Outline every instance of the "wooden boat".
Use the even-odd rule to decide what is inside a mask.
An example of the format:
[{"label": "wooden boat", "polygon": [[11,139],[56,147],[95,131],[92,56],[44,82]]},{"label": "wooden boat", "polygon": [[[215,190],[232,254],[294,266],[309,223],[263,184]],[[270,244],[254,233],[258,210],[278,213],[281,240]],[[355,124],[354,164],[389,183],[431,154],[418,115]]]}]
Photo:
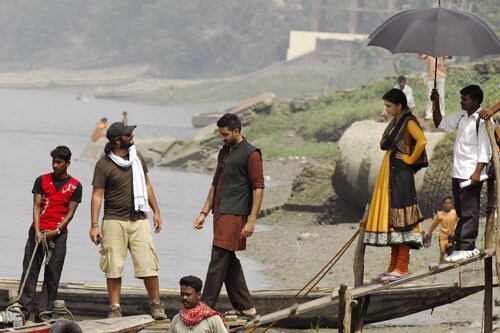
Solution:
[{"label": "wooden boat", "polygon": [[198,113],[192,116],[192,125],[196,127],[215,126],[216,122],[223,114],[228,112],[237,114],[245,111],[250,110],[259,113],[269,114],[271,108],[276,98],[275,94],[271,92],[268,92],[263,94],[249,98],[233,108],[230,108],[221,112],[219,111],[215,111]]},{"label": "wooden boat", "polygon": [[[374,292],[371,296],[370,303],[365,319],[365,323],[371,323],[388,320],[412,314],[453,302],[483,290],[485,286],[477,283],[467,285],[455,283],[456,284],[408,284]],[[108,303],[106,287],[73,282],[62,283],[59,289],[58,298],[64,300],[68,309],[76,316],[103,318],[107,316],[108,308]],[[302,313],[280,320],[277,326],[291,328],[307,328],[314,327],[319,323],[327,327],[336,327],[338,319],[338,304],[332,304],[319,309]],[[284,290],[280,291],[264,290],[252,292],[253,301],[260,314],[270,313],[275,311],[295,294],[296,290]],[[145,289],[138,287],[123,287],[121,303],[124,315],[132,315],[149,313],[149,302]],[[161,289],[161,296],[167,314],[170,319],[178,312],[181,305],[178,290],[168,289]],[[0,309],[7,308],[7,289],[17,289],[19,281],[12,279],[0,279]],[[301,303],[315,300],[330,295],[334,296],[338,295],[338,291],[325,288],[317,290],[309,294]],[[218,304],[218,310],[232,309],[226,294],[221,294]]]}]

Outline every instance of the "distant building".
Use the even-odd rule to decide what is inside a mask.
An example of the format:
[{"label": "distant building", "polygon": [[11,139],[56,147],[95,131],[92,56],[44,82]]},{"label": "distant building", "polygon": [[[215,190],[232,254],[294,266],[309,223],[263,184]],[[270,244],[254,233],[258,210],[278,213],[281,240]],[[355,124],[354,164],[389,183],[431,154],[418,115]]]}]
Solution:
[{"label": "distant building", "polygon": [[[344,48],[350,44],[351,45],[356,48],[360,47],[361,43],[367,40],[368,35],[362,34],[332,33],[326,32],[300,31],[290,31],[289,47],[287,53],[287,61],[289,61],[308,54],[318,52],[321,44],[321,54],[327,49],[334,50],[337,43],[340,48]],[[343,53],[347,52],[345,48]]]}]

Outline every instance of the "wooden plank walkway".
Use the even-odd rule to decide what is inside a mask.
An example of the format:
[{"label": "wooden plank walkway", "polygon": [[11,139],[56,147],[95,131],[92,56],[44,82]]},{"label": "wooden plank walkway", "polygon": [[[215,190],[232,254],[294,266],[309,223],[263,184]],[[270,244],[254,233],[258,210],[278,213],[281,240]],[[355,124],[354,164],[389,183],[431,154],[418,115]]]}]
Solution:
[{"label": "wooden plank walkway", "polygon": [[81,329],[83,333],[115,333],[136,332],[151,326],[155,324],[155,320],[149,315],[136,315],[134,316],[123,317],[117,318],[110,318],[94,320],[85,320],[77,322]]},{"label": "wooden plank walkway", "polygon": [[[448,263],[431,266],[427,268],[413,273],[402,279],[392,282],[377,283],[360,286],[348,290],[354,299],[369,295],[375,292],[387,289],[421,279],[447,271],[491,257],[496,253],[493,249],[488,249],[481,252],[479,256],[457,263]],[[243,326],[231,329],[230,332],[235,332],[256,327],[293,316],[302,313],[320,309],[326,306],[340,302],[338,292],[334,290],[331,296],[327,296],[300,304],[296,303],[289,307],[278,311],[261,316],[255,320],[249,322]]]}]

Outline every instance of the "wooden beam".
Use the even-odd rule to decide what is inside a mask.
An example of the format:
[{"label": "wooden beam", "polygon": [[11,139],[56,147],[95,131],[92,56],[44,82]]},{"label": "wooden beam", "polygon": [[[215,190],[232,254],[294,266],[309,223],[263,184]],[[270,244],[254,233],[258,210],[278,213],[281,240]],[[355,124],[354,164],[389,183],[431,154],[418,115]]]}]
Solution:
[{"label": "wooden beam", "polygon": [[[377,291],[388,289],[398,286],[430,276],[454,269],[468,264],[492,257],[495,253],[492,249],[486,249],[479,256],[468,259],[458,263],[448,263],[431,266],[423,270],[415,272],[399,280],[392,282],[387,281],[383,283],[365,285],[351,289],[350,292],[353,298],[357,298],[369,295]],[[257,322],[250,321],[245,325],[231,330],[231,332],[244,330],[260,326],[260,325],[287,318],[291,316],[292,308],[287,308],[268,314],[260,316]],[[331,296],[326,296],[307,302],[298,305],[296,311],[303,313],[323,308],[330,305],[339,303],[339,295],[333,292]]]},{"label": "wooden beam", "polygon": [[[498,252],[500,248],[500,241],[498,238],[500,234],[498,223],[495,219],[498,219],[498,209],[499,205],[498,200],[500,197],[500,182],[498,181],[488,180],[487,184],[488,198],[487,215],[485,231],[485,248],[489,249],[493,247],[492,243],[494,226],[496,221],[497,229],[497,241],[496,248]],[[487,258],[485,261],[485,271],[484,282],[485,284],[483,308],[485,321],[484,322],[484,333],[491,333],[493,325],[493,313],[492,309],[493,305],[493,267],[492,258]],[[498,157],[498,148],[492,126],[490,121],[488,119],[485,123],[492,153],[492,157],[497,178],[500,176],[500,165]],[[497,276],[500,280],[500,273],[498,269],[500,265],[499,257],[497,254],[496,258]],[[494,186],[496,183],[496,189]]]},{"label": "wooden beam", "polygon": [[[360,226],[360,232],[358,236],[358,241],[355,252],[353,261],[354,281],[354,287],[357,287],[363,285],[364,277],[364,261],[365,249],[366,247],[364,243],[365,226]],[[357,306],[353,310],[352,316],[352,320],[351,329],[354,332],[358,331],[362,331],[362,327],[364,326],[364,320],[369,303],[369,296],[364,296],[366,297],[356,298]],[[370,208],[370,204],[367,204],[365,208],[364,214],[362,220],[365,224],[367,221]]]},{"label": "wooden beam", "polygon": [[[353,260],[354,282],[354,287],[357,287],[363,285],[364,273],[364,263],[365,247],[364,240],[365,230],[365,226],[361,226],[357,244]],[[368,203],[365,208],[364,214],[361,221],[367,222],[370,206]]]}]

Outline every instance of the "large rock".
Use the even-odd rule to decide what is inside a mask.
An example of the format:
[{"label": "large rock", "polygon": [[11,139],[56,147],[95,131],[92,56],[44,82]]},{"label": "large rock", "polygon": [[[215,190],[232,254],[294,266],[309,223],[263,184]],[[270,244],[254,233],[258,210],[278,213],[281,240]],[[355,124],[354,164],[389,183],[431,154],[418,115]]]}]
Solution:
[{"label": "large rock", "polygon": [[[134,141],[136,146],[143,156],[148,166],[154,166],[161,160],[176,143],[176,139],[172,137],[163,136],[165,137],[136,138],[135,136]],[[102,138],[95,142],[89,142],[80,155],[78,159],[92,161],[100,158],[103,154],[105,145],[109,140]]]},{"label": "large rock", "polygon": [[103,155],[104,149],[105,146],[108,141],[108,140],[104,138],[100,138],[98,141],[94,142],[89,142],[85,147],[78,159],[80,160],[84,160],[93,161],[98,159]]},{"label": "large rock", "polygon": [[134,138],[135,144],[138,150],[145,152],[150,151],[160,155],[161,156],[165,156],[167,153],[173,146],[176,142],[176,138],[165,136],[161,137],[138,138]]}]

